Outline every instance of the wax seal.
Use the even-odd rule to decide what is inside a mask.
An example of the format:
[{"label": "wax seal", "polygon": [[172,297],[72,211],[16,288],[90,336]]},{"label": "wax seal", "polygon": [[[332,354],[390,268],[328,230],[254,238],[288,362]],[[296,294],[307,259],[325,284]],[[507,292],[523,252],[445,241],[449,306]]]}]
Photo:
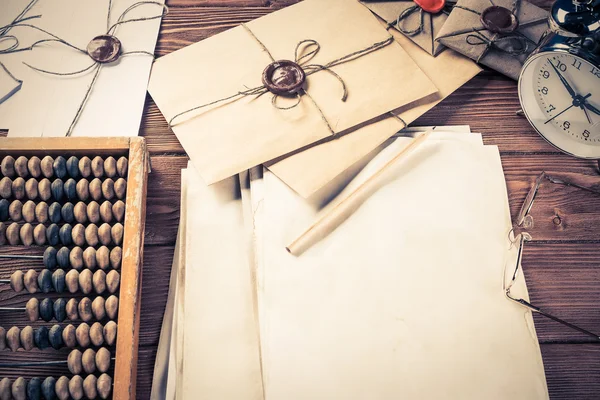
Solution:
[{"label": "wax seal", "polygon": [[109,63],[117,60],[121,52],[121,42],[115,36],[109,35],[100,35],[92,39],[87,46],[87,53],[93,60],[99,63]]},{"label": "wax seal", "polygon": [[438,13],[444,8],[446,4],[446,0],[414,0],[414,3],[418,5],[420,7],[426,12],[433,14],[437,14]]},{"label": "wax seal", "polygon": [[519,23],[516,16],[507,8],[499,6],[492,6],[487,8],[481,13],[480,20],[484,27],[491,32],[496,33],[510,33],[514,31],[518,28]]},{"label": "wax seal", "polygon": [[279,60],[268,65],[263,72],[262,79],[264,86],[271,92],[278,95],[287,96],[294,96],[301,90],[306,78],[306,75],[302,68],[297,63],[287,60]]}]

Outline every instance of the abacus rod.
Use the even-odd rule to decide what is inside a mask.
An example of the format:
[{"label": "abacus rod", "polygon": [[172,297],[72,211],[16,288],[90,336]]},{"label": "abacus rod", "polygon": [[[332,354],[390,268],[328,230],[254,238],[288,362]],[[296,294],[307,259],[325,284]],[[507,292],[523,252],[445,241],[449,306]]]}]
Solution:
[{"label": "abacus rod", "polygon": [[0,311],[26,311],[26,308],[24,307],[0,307]]},{"label": "abacus rod", "polygon": [[[47,365],[53,365],[66,364],[69,362],[66,360],[61,360],[57,361],[41,361],[37,362],[17,363],[0,363],[0,368],[7,368],[26,367],[30,366]],[[114,361],[117,359],[114,357],[109,360]]]},{"label": "abacus rod", "polygon": [[43,256],[22,255],[21,255],[0,255],[0,259],[43,259]]}]

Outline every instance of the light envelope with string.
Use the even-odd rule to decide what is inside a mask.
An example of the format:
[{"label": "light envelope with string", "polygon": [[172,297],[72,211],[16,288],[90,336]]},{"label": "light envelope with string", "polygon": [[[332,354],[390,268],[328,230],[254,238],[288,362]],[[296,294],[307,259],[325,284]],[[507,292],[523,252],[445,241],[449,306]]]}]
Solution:
[{"label": "light envelope with string", "polygon": [[[52,2],[38,1],[27,14],[41,16],[27,21],[25,25],[32,25],[47,32],[23,25],[12,28],[10,33],[18,38],[20,48],[27,47],[40,40],[53,39],[52,34],[65,41],[42,42],[30,51],[0,55],[0,59],[17,78],[24,81],[22,89],[0,105],[0,129],[8,129],[11,137],[65,136],[72,126],[72,136],[138,136],[146,94],[146,90],[163,8],[164,0],[141,2],[137,0],[123,0],[84,2],[72,0],[57,0]],[[143,19],[138,21],[118,24],[111,32],[121,41],[123,54],[131,53],[113,62],[103,64],[94,82],[98,65],[87,53],[87,46],[93,38],[107,33],[108,29],[118,21],[121,15],[124,20]],[[0,17],[0,26],[9,23],[30,2],[23,0],[8,0]],[[25,63],[51,73],[46,73],[27,67]],[[74,71],[83,72],[70,75]],[[109,4],[112,8],[109,14]]]}]

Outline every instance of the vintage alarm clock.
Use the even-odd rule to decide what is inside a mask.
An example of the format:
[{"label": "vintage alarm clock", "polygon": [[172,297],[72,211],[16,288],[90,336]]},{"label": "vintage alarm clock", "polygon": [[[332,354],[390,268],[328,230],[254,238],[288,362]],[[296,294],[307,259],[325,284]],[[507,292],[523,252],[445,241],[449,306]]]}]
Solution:
[{"label": "vintage alarm clock", "polygon": [[523,65],[518,84],[519,97],[523,112],[537,132],[550,143],[564,152],[580,158],[600,159],[600,0],[578,2],[574,0],[559,0],[553,4],[549,21],[550,31]]}]

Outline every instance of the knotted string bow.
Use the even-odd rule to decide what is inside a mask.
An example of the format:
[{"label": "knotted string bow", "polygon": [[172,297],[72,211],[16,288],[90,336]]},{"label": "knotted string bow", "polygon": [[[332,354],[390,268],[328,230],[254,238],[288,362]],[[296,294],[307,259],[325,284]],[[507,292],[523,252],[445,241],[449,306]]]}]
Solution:
[{"label": "knotted string bow", "polygon": [[[422,32],[424,28],[424,15],[425,11],[418,4],[414,4],[401,12],[398,16],[395,21],[388,23],[388,27],[394,27],[405,35],[409,36],[413,36]],[[404,27],[404,23],[407,18],[411,16],[415,12],[419,12],[419,25],[414,29],[408,29]],[[441,13],[447,14],[448,16],[455,3],[447,3],[442,10]]]},{"label": "knotted string bow", "polygon": [[[529,53],[529,45],[532,44],[535,46],[534,42],[522,35],[508,35],[497,37],[495,34],[494,37],[490,38],[475,30],[474,33],[470,34],[466,37],[466,42],[473,46],[484,45],[485,48],[475,62],[479,62],[487,54],[490,49],[495,49],[517,58],[521,55]],[[518,43],[518,47],[513,46]]]}]

